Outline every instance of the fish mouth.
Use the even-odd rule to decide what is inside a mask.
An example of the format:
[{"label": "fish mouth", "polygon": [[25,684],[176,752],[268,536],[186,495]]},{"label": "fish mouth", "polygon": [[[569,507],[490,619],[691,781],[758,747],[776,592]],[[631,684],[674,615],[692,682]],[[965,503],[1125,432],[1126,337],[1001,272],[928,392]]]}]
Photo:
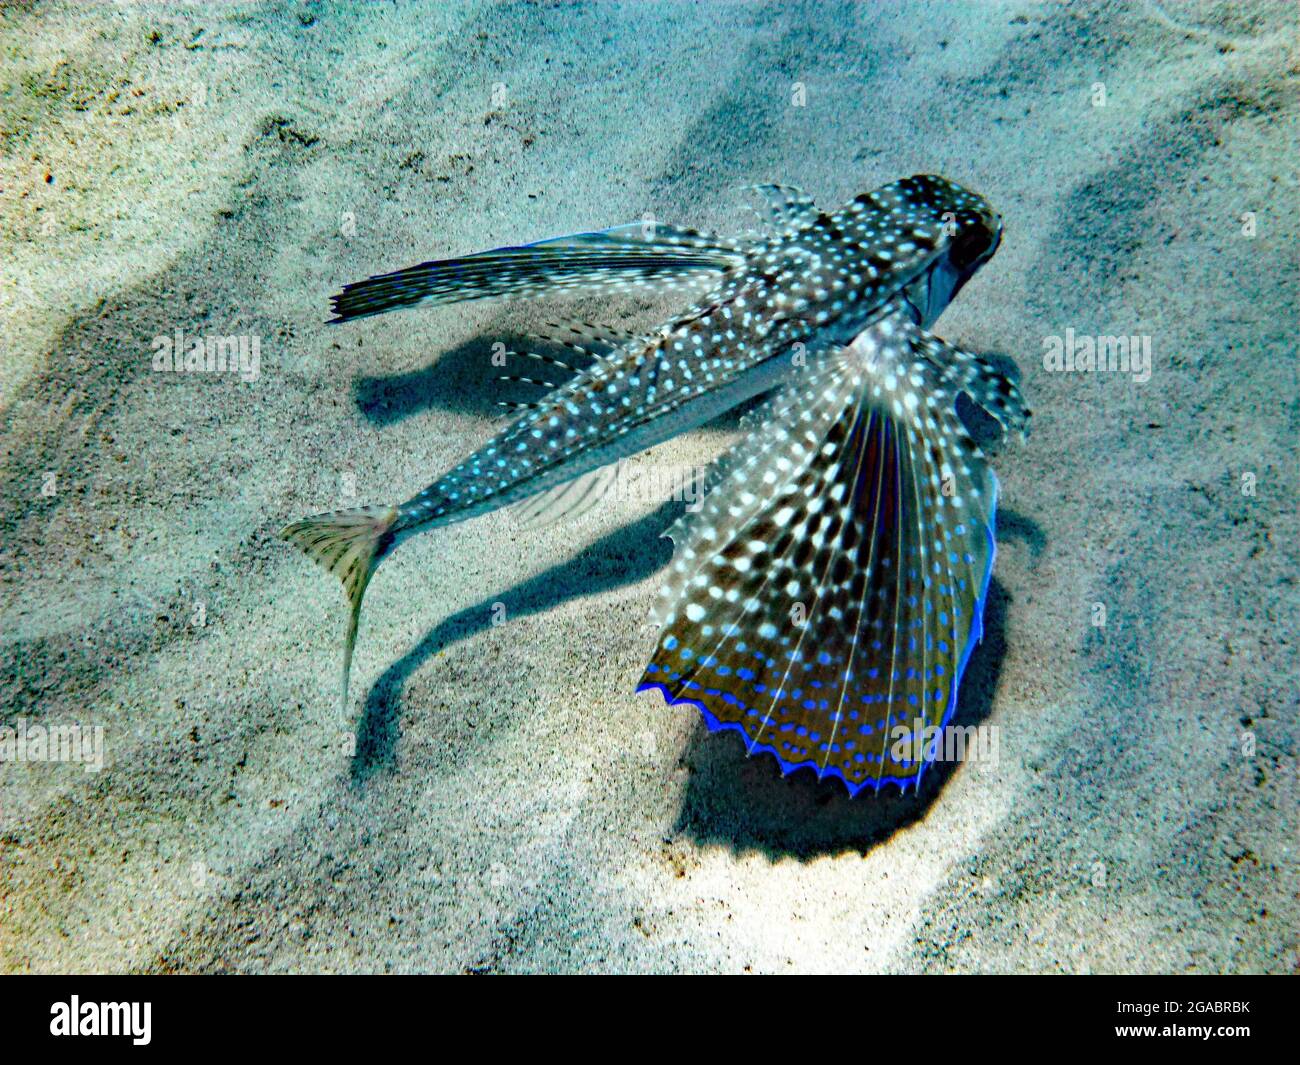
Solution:
[{"label": "fish mouth", "polygon": [[901,293],[917,325],[927,328],[933,324],[951,302],[970,274],[964,276],[945,258],[933,264],[930,269],[906,286]]},{"label": "fish mouth", "polygon": [[926,271],[904,287],[901,294],[908,305],[917,324],[926,329],[933,324],[975,273],[994,255],[1001,243],[1003,228],[1002,218],[990,213],[967,225],[958,234],[947,252],[935,261]]}]

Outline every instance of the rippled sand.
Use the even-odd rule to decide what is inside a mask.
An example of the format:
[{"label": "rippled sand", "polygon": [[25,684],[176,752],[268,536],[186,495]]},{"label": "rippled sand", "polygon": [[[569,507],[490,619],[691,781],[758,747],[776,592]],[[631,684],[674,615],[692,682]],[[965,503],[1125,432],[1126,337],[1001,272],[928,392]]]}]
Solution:
[{"label": "rippled sand", "polygon": [[[0,404],[3,408],[0,725],[103,728],[105,766],[0,763],[0,965],[7,970],[1287,971],[1297,967],[1297,288],[1300,20],[1293,3],[1025,3],[998,4],[326,5],[56,4],[0,12]],[[344,604],[338,585],[273,536],[284,521],[347,503],[404,499],[487,437],[501,397],[489,351],[568,307],[480,306],[409,312],[326,329],[327,296],[344,282],[420,260],[646,217],[732,230],[749,226],[732,188],[766,179],[803,185],[826,206],[918,170],[942,173],[983,193],[1007,218],[1002,248],[938,324],[946,339],[1017,358],[1036,420],[1030,444],[1001,451],[1000,547],[983,643],[970,664],[959,720],[998,728],[999,759],[933,774],[919,796],[846,799],[838,786],[746,759],[736,737],[707,737],[693,710],[631,693],[654,640],[645,620],[677,504],[621,500],[580,521],[532,533],[491,517],[415,540],[380,571],[368,595],[348,715],[335,700]],[[1044,339],[1065,334],[1150,336],[1151,378],[1047,372]],[[154,372],[155,337],[257,336],[257,376]],[[734,418],[653,451],[649,464],[706,463],[735,433]],[[645,312],[583,303],[582,315]]]}]

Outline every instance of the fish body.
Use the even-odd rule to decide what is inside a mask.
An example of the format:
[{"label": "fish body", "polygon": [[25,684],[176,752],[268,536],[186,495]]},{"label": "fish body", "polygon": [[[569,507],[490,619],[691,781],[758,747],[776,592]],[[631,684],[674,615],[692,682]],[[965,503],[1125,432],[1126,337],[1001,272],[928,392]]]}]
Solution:
[{"label": "fish body", "polygon": [[[645,336],[632,338],[563,384],[454,469],[401,505],[393,531],[398,540],[424,529],[472,517],[525,498],[671,438],[772,387],[789,371],[789,363],[771,366],[773,358],[846,345],[896,292],[946,272],[942,260],[951,240],[947,231],[965,226],[991,228],[997,221],[976,197],[942,179],[922,175],[863,195],[832,214],[818,213],[806,199],[778,200],[778,233],[756,242],[725,241],[669,227],[650,240],[628,244],[629,227],[529,246],[521,251],[583,246],[585,275],[568,254],[515,275],[531,279],[523,293],[576,286],[622,289],[652,285],[679,261],[682,279],[717,277],[699,300]],[[629,261],[612,258],[610,246],[642,253]]]},{"label": "fish body", "polygon": [[[920,381],[909,394],[925,412],[971,365],[950,355],[924,331],[998,244],[1002,222],[980,197],[943,178],[921,174],[863,194],[833,213],[822,212],[796,190],[766,185],[774,226],[770,236],[732,240],[669,226],[623,227],[423,264],[348,286],[333,300],[338,322],[400,308],[491,297],[526,298],[554,292],[682,291],[694,297],[684,309],[645,334],[620,338],[590,363],[533,404],[467,459],[401,504],[320,516],[288,526],[281,534],[342,578],[353,606],[345,654],[344,697],[362,596],[378,563],[410,535],[517,504],[533,517],[559,515],[591,504],[608,486],[613,463],[699,425],[756,395],[775,391],[778,407],[764,407],[777,422],[810,415],[788,399],[814,381],[831,382],[847,396],[879,398],[880,382],[905,371],[915,353],[930,345],[928,370],[910,373]],[[696,672],[656,662],[646,681],[671,699],[690,698]],[[887,450],[875,422],[853,437],[854,445]],[[573,346],[592,348],[587,328],[577,327]],[[987,485],[987,526],[991,530],[993,486]],[[702,604],[688,602],[681,619],[698,614]],[[663,611],[667,629],[679,620],[672,610]],[[697,699],[691,699],[718,722],[723,719]],[[674,540],[698,535],[678,528]],[[730,493],[736,486],[724,480],[715,484]],[[743,500],[761,497],[745,488]]]}]

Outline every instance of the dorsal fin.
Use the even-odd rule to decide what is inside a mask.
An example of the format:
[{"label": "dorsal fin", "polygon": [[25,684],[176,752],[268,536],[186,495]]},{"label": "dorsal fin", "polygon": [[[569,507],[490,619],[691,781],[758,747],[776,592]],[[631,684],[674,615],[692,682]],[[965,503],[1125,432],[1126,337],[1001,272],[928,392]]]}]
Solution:
[{"label": "dorsal fin", "polygon": [[791,233],[807,228],[817,219],[819,213],[811,196],[796,187],[777,184],[758,184],[742,187],[741,192],[759,192],[761,206],[749,205],[762,220],[773,227],[779,233]]},{"label": "dorsal fin", "polygon": [[430,261],[347,285],[332,298],[333,322],[347,321],[419,304],[446,304],[486,298],[529,298],[568,291],[585,293],[670,292],[722,274],[744,262],[744,248],[734,242],[648,219],[601,231],[574,234],[525,245],[499,248],[463,257]]},{"label": "dorsal fin", "polygon": [[543,331],[535,331],[531,336],[540,341],[561,347],[595,359],[602,359],[613,351],[644,339],[643,334],[582,320],[544,323]]}]

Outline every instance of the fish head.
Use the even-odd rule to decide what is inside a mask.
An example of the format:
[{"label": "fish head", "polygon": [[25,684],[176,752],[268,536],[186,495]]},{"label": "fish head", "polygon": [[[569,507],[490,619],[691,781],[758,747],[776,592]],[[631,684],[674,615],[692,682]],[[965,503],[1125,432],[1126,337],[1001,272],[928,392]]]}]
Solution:
[{"label": "fish head", "polygon": [[937,223],[940,229],[939,252],[926,269],[904,287],[904,295],[912,305],[920,324],[927,327],[935,321],[969,279],[996,251],[1002,236],[1002,220],[984,198],[945,178],[934,175],[917,175],[903,183],[911,207],[924,218]]}]

